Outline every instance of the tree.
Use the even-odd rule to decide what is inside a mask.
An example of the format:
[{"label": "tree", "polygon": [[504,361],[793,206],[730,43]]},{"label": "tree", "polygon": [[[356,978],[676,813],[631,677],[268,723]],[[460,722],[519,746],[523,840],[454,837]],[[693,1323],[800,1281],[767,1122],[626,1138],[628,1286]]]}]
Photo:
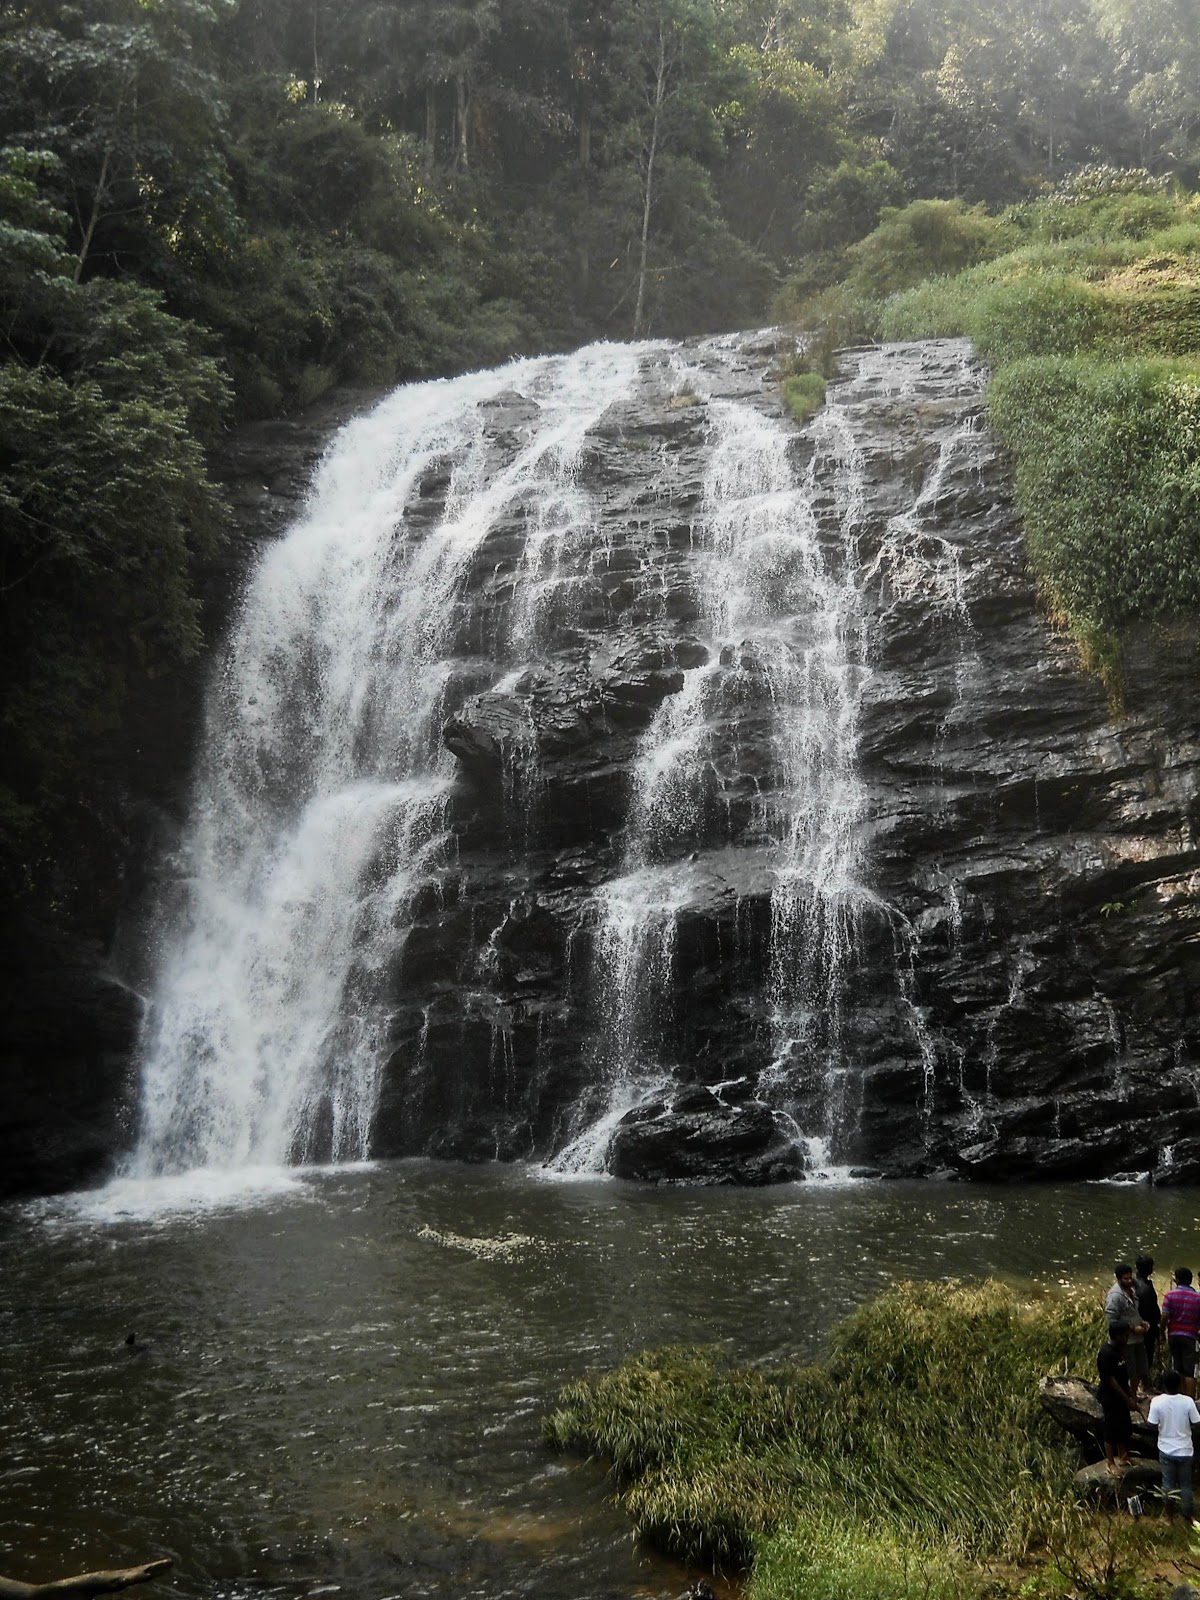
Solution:
[{"label": "tree", "polygon": [[35,144],[57,155],[56,198],[70,218],[69,239],[76,282],[94,274],[132,274],[164,283],[186,266],[201,239],[226,232],[233,218],[220,147],[222,105],[215,78],[202,61],[201,45],[227,0],[95,0],[86,8],[33,0],[12,12],[0,36],[0,137],[12,144]]},{"label": "tree", "polygon": [[1099,0],[1098,13],[1099,28],[1115,52],[1125,92],[1125,102],[1136,131],[1138,163],[1161,171],[1165,167],[1181,169],[1198,160],[1200,149],[1200,0],[1159,0],[1154,6],[1125,0]]},{"label": "tree", "polygon": [[613,47],[622,80],[628,87],[625,97],[624,142],[637,167],[639,211],[633,286],[634,304],[632,323],[634,338],[646,332],[648,312],[647,295],[653,221],[663,160],[675,153],[690,154],[716,151],[719,131],[713,112],[712,80],[722,65],[718,44],[718,24],[712,0],[655,0],[647,5],[630,0],[613,31]]},{"label": "tree", "polygon": [[207,475],[199,438],[214,426],[226,402],[226,381],[195,330],[167,313],[155,291],[103,280],[77,281],[78,255],[66,246],[71,219],[39,193],[38,178],[55,178],[58,161],[52,154],[9,149],[0,156],[0,244],[9,245],[0,279],[0,314],[8,355],[0,367],[0,673],[5,686],[0,747],[0,849],[11,879],[25,877],[46,818],[62,811],[82,784],[90,747],[116,727],[132,680],[195,651],[199,640],[197,603],[191,581],[195,560],[214,551],[224,529],[223,502]]}]

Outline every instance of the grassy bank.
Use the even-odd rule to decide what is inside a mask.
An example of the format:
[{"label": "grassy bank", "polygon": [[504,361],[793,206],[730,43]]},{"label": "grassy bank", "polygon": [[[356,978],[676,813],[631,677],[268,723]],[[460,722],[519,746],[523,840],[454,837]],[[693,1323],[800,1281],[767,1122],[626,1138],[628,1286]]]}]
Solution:
[{"label": "grassy bank", "polygon": [[1041,199],[992,217],[956,202],[920,202],[888,216],[875,233],[847,253],[847,278],[822,294],[782,305],[799,321],[834,330],[839,338],[968,335],[994,372],[988,399],[993,425],[1015,458],[1017,494],[1027,528],[1029,550],[1047,608],[1079,641],[1086,664],[1100,672],[1115,703],[1120,702],[1122,643],[1135,628],[1193,629],[1200,592],[1200,198],[1168,192],[1138,173],[1103,171],[1078,177]]},{"label": "grassy bank", "polygon": [[1162,1528],[1084,1514],[1076,1507],[1071,1482],[1077,1454],[1036,1400],[1038,1378],[1058,1369],[1091,1372],[1100,1335],[1093,1296],[1031,1300],[992,1282],[976,1285],[903,1284],[893,1288],[833,1329],[826,1364],[766,1371],[729,1366],[715,1350],[680,1348],[645,1353],[604,1374],[568,1386],[546,1429],[555,1446],[592,1453],[610,1463],[617,1496],[643,1535],[683,1558],[750,1570],[749,1600],[901,1600],[992,1592],[1116,1594],[1151,1557]]}]

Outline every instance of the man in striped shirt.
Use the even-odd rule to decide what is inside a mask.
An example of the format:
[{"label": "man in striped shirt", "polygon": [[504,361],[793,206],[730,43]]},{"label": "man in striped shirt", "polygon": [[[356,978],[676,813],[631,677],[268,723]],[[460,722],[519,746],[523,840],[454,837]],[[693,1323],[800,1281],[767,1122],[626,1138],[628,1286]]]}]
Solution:
[{"label": "man in striped shirt", "polygon": [[1183,1376],[1183,1393],[1194,1396],[1197,1347],[1197,1338],[1200,1333],[1200,1294],[1192,1285],[1193,1274],[1190,1268],[1180,1267],[1173,1272],[1174,1287],[1162,1298],[1162,1325],[1166,1334],[1172,1365]]}]

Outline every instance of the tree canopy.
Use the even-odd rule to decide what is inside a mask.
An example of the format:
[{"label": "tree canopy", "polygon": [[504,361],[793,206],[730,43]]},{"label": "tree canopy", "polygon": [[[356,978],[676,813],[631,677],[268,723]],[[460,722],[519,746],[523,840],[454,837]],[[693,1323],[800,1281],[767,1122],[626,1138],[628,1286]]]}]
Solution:
[{"label": "tree canopy", "polygon": [[382,384],[588,339],[703,332],[762,320],[781,281],[796,295],[875,270],[859,245],[890,209],[921,201],[960,207],[948,244],[983,250],[990,210],[1025,200],[1097,161],[1194,183],[1200,166],[1200,0],[426,0],[12,0],[0,18],[0,499],[4,520],[0,575],[5,742],[0,768],[0,852],[25,870],[35,834],[59,814],[137,675],[163,670],[199,645],[193,573],[220,540],[224,508],[205,468],[205,446],[228,421],[299,407],[340,381]]}]

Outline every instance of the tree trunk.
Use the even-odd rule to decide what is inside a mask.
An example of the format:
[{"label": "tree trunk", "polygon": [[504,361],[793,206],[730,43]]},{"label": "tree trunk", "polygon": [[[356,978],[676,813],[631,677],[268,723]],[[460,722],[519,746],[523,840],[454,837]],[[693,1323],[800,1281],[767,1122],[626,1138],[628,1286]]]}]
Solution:
[{"label": "tree trunk", "polygon": [[80,283],[93,236],[101,213],[110,161],[111,149],[105,148],[101,169],[93,193],[93,200],[90,215],[83,234],[79,253],[73,274],[73,283]]},{"label": "tree trunk", "polygon": [[319,4],[314,2],[312,16],[312,98],[314,103],[319,102],[319,92],[321,83],[318,50]]},{"label": "tree trunk", "polygon": [[93,1572],[53,1581],[46,1584],[32,1584],[0,1577],[0,1600],[66,1600],[116,1592],[151,1580],[165,1572],[172,1564],[171,1558],[163,1558],[134,1568]]},{"label": "tree trunk", "polygon": [[467,86],[465,75],[460,74],[455,77],[457,141],[457,164],[464,173],[469,170],[468,125],[467,119],[469,103]]},{"label": "tree trunk", "polygon": [[425,176],[429,177],[433,173],[436,157],[437,121],[437,83],[431,79],[425,85],[425,123],[423,163]]},{"label": "tree trunk", "polygon": [[662,109],[666,95],[667,71],[665,26],[660,22],[658,59],[656,72],[650,140],[646,160],[643,214],[639,258],[638,283],[634,317],[633,332],[635,339],[643,334],[645,323],[645,300],[650,222],[653,202],[653,184]]}]

